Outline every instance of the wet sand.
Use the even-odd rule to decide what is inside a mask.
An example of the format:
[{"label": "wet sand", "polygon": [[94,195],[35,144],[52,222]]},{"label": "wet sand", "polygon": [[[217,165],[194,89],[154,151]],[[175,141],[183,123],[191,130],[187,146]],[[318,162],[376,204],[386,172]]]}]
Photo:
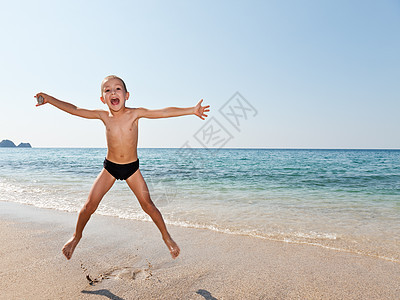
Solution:
[{"label": "wet sand", "polygon": [[172,260],[155,225],[149,222],[143,222],[93,215],[84,232],[84,236],[70,261],[66,260],[60,250],[73,232],[76,220],[76,214],[43,209],[0,201],[0,299],[217,299],[400,299],[400,264],[375,258],[311,246],[282,243],[244,236],[230,235],[206,230],[169,226],[170,233],[182,249],[178,259]]}]

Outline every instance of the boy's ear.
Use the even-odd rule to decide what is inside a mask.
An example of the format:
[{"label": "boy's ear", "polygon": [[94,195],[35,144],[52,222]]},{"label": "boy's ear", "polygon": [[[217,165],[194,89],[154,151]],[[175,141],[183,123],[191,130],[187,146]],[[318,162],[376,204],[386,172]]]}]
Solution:
[{"label": "boy's ear", "polygon": [[125,98],[126,102],[128,100],[130,95],[128,91],[126,94],[126,100]]},{"label": "boy's ear", "polygon": [[100,99],[103,104],[105,104],[105,101],[103,97],[101,95]]}]

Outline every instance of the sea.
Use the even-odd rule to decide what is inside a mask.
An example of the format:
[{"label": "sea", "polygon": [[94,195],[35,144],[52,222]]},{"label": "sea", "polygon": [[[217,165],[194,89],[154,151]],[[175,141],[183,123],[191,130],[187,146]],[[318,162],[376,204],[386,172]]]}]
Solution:
[{"label": "sea", "polygon": [[[344,251],[400,263],[400,150],[334,150],[280,149],[199,149],[190,148],[174,149],[155,149],[139,148],[138,153],[141,171],[150,191],[151,198],[161,212],[167,224],[185,227],[199,228],[234,235],[249,236],[253,238],[320,247],[330,251]],[[13,202],[54,210],[77,212],[85,202],[92,184],[101,170],[107,149],[71,148],[0,148],[0,201]],[[99,205],[97,214],[147,222],[152,221],[142,210],[135,196],[124,181],[117,181]]]}]

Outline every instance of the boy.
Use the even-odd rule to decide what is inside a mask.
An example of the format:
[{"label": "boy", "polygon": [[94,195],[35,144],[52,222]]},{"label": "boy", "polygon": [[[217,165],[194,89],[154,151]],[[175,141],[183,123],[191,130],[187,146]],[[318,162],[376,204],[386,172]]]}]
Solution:
[{"label": "boy", "polygon": [[100,119],[104,124],[106,128],[107,152],[104,167],[93,184],[86,202],[79,213],[75,231],[71,239],[64,245],[62,252],[69,261],[82,236],[82,232],[90,217],[94,213],[103,197],[110,189],[116,180],[125,180],[137,198],[142,208],[152,219],[160,231],[163,239],[174,259],[179,255],[180,249],[168,232],[165,223],[161,214],[152,201],[150,197],[148,188],[139,169],[139,162],[137,154],[138,130],[138,122],[140,118],[166,118],[194,114],[204,120],[208,111],[209,106],[201,106],[202,100],[198,102],[196,106],[187,108],[170,107],[162,109],[151,110],[143,108],[129,108],[124,105],[129,98],[129,93],[123,80],[116,76],[112,75],[105,78],[101,85],[101,101],[108,106],[109,110],[90,110],[78,108],[74,105],[57,99],[44,93],[39,93],[35,96],[38,100],[38,106],[48,103],[70,114],[89,119]]}]

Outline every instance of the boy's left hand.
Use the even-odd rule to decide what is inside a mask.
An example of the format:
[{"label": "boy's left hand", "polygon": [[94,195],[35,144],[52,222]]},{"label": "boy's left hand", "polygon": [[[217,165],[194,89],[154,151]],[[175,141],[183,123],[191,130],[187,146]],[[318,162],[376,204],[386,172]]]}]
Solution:
[{"label": "boy's left hand", "polygon": [[203,120],[209,115],[204,114],[206,113],[204,112],[208,112],[211,111],[207,108],[211,107],[209,105],[205,106],[201,106],[201,104],[203,101],[203,99],[201,99],[194,108],[194,114]]}]

